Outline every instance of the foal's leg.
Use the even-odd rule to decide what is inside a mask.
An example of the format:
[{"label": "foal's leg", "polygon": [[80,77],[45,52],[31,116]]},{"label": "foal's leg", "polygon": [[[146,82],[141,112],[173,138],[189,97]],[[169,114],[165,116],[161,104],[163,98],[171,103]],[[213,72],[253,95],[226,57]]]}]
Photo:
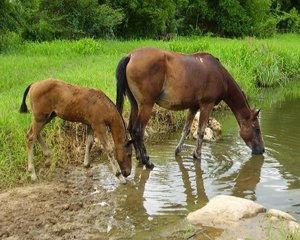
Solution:
[{"label": "foal's leg", "polygon": [[124,177],[121,173],[120,167],[115,163],[117,162],[114,156],[114,152],[111,144],[109,144],[107,140],[108,138],[107,134],[107,130],[105,126],[97,126],[97,128],[94,128],[94,133],[96,138],[97,137],[102,144],[105,151],[112,167],[113,172],[116,177],[123,183],[126,183],[126,179]]},{"label": "foal's leg", "polygon": [[198,135],[196,148],[193,153],[193,157],[196,159],[201,159],[201,150],[204,134],[207,123],[211,112],[214,106],[214,103],[207,103],[209,104],[204,104],[201,106],[199,122],[197,134]]},{"label": "foal's leg", "polygon": [[[47,146],[43,138],[40,133],[37,135],[37,139],[41,147],[43,154],[45,158],[45,166],[48,167],[51,165],[51,155],[50,151]],[[55,112],[52,112],[45,121],[46,122],[40,121],[43,122],[42,128],[54,118],[56,117],[56,116]]]},{"label": "foal's leg", "polygon": [[134,125],[133,130],[134,140],[135,138],[137,143],[137,147],[139,150],[141,155],[142,161],[142,163],[146,165],[146,167],[151,169],[155,166],[154,165],[149,159],[144,143],[144,133],[145,127],[148,122],[149,121],[151,112],[154,104],[150,104],[152,105],[139,105],[139,109],[138,116]]},{"label": "foal's leg", "polygon": [[94,141],[93,132],[91,126],[87,126],[87,132],[86,141],[86,145],[84,161],[84,167],[89,167],[90,165],[90,151],[92,147]]},{"label": "foal's leg", "polygon": [[28,154],[28,171],[30,172],[31,176],[31,180],[33,181],[37,180],[37,178],[34,165],[33,162],[33,157],[34,145],[44,125],[44,122],[37,122],[35,119],[34,121],[33,119],[32,124],[28,132],[27,131],[26,142]]},{"label": "foal's leg", "polygon": [[41,147],[43,154],[45,158],[45,166],[48,167],[51,165],[51,156],[50,151],[46,145],[46,144],[40,133],[37,135],[37,139]]},{"label": "foal's leg", "polygon": [[175,155],[178,155],[181,151],[182,146],[187,135],[189,134],[191,125],[196,114],[198,109],[195,109],[193,108],[188,110],[186,118],[185,123],[180,140],[177,146],[175,151]]}]

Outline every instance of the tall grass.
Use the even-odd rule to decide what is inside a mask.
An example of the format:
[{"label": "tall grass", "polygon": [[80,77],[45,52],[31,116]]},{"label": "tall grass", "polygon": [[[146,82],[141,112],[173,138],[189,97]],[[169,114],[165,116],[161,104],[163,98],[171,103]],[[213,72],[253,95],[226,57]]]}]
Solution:
[{"label": "tall grass", "polygon": [[[285,86],[289,80],[299,74],[300,60],[300,35],[280,35],[269,39],[259,40],[252,38],[242,39],[205,38],[179,38],[168,42],[149,40],[120,41],[114,40],[109,41],[88,39],[83,39],[79,41],[58,41],[38,43],[27,42],[15,49],[11,48],[5,53],[0,56],[0,188],[16,185],[27,181],[25,135],[31,121],[31,115],[20,115],[18,111],[24,90],[30,83],[49,78],[59,79],[79,85],[99,88],[114,100],[115,96],[115,83],[114,74],[116,66],[121,57],[136,48],[146,46],[158,47],[163,49],[189,53],[199,51],[206,51],[211,53],[221,61],[238,82],[246,93],[252,99],[258,96],[260,87],[272,87]],[[56,120],[46,128],[47,142],[57,162],[60,158],[64,158],[69,154],[61,156],[66,149],[63,138],[60,142],[54,132],[62,131],[62,121]],[[37,163],[41,165],[41,155],[38,149],[39,156],[35,158]]]}]

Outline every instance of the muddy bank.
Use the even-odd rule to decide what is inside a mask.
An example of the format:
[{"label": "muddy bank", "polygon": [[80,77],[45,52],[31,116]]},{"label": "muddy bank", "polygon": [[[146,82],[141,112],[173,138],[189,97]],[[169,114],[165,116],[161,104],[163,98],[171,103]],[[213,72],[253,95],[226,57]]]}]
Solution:
[{"label": "muddy bank", "polygon": [[85,170],[82,168],[69,167],[68,169],[58,169],[49,182],[43,182],[13,189],[0,194],[0,238],[3,239],[107,239],[107,223],[109,222],[110,214],[115,205],[114,200],[107,191],[100,184],[96,184],[99,173],[99,167],[96,166],[89,170]]},{"label": "muddy bank", "polygon": [[[133,176],[125,186],[119,183],[105,164],[96,164],[91,169],[87,170],[82,167],[69,167],[64,169],[58,168],[52,174],[51,179],[34,184],[16,188],[0,193],[0,239],[12,240],[27,239],[45,240],[52,239],[109,239],[113,240],[122,239],[204,239],[215,237],[219,235],[219,231],[211,228],[201,229],[193,227],[184,220],[175,219],[163,225],[144,215],[140,210],[140,197],[137,192],[149,175],[149,171],[138,168],[133,172]],[[128,216],[128,211],[133,214]]]}]

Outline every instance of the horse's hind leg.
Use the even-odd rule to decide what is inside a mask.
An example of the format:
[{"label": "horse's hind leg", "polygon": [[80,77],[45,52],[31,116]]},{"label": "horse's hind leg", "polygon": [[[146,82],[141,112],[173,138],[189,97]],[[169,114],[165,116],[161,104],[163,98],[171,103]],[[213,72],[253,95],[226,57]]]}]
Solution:
[{"label": "horse's hind leg", "polygon": [[196,159],[201,159],[201,149],[203,141],[204,134],[207,123],[211,112],[214,106],[214,103],[207,103],[201,105],[200,115],[198,128],[197,132],[197,136],[198,135],[196,148],[193,153],[193,157]]},{"label": "horse's hind leg", "polygon": [[86,147],[84,161],[84,165],[85,167],[89,167],[90,165],[90,151],[92,147],[94,139],[93,134],[93,132],[91,126],[87,126],[87,130],[86,143]]},{"label": "horse's hind leg", "polygon": [[[128,130],[130,134],[132,139],[134,139],[133,126],[138,115],[138,110],[136,102],[131,102],[131,110],[129,120],[128,126]],[[136,159],[140,162],[141,162],[141,154],[138,148],[137,142],[135,141],[133,143],[136,155]]]},{"label": "horse's hind leg", "polygon": [[182,146],[187,135],[189,134],[191,125],[196,114],[198,109],[194,108],[192,108],[188,110],[184,126],[180,140],[177,146],[175,151],[175,155],[177,155],[181,152]]},{"label": "horse's hind leg", "polygon": [[32,124],[27,134],[26,138],[26,142],[28,154],[28,171],[30,172],[32,181],[35,181],[37,178],[34,165],[33,162],[33,157],[34,145],[44,125],[44,122],[38,122],[34,120],[33,120]]},{"label": "horse's hind leg", "polygon": [[142,161],[142,163],[146,165],[146,167],[151,169],[155,166],[154,165],[149,159],[144,143],[144,133],[145,127],[148,122],[149,121],[151,112],[154,104],[149,104],[151,105],[139,105],[139,109],[138,116],[135,122],[133,129],[133,134],[135,141],[136,139],[137,147],[141,155]]}]

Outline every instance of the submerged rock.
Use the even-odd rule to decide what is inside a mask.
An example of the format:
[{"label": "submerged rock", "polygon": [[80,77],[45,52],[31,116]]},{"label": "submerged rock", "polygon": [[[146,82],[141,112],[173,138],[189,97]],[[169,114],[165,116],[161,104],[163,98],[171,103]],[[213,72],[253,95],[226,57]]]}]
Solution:
[{"label": "submerged rock", "polygon": [[209,226],[224,229],[237,224],[239,220],[256,216],[259,213],[265,212],[266,210],[263,206],[254,202],[250,200],[245,199],[236,197],[223,195],[219,195],[211,199],[206,206],[196,211],[192,212],[188,214],[187,219],[190,223],[195,224],[200,224],[205,226]]},{"label": "submerged rock", "polygon": [[[210,116],[204,135],[204,140],[207,141],[217,141],[221,136],[221,124],[215,119],[211,117]],[[197,112],[191,126],[191,133],[193,138],[196,139],[198,138],[197,133],[199,122],[200,112]]]}]

